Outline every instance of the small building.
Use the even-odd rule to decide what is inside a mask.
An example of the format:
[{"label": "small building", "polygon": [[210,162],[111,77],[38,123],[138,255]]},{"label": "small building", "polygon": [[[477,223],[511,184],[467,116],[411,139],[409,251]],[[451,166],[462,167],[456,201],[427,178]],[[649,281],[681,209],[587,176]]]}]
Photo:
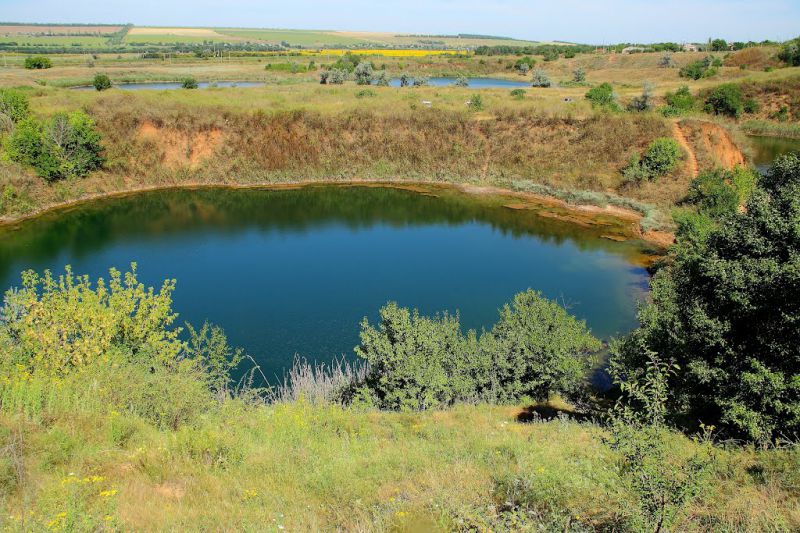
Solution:
[{"label": "small building", "polygon": [[624,54],[641,53],[645,51],[645,47],[634,46],[630,46],[623,49],[622,49],[621,53]]},{"label": "small building", "polygon": [[700,50],[699,49],[698,45],[691,43],[686,43],[682,45],[682,50],[685,52],[697,52]]}]

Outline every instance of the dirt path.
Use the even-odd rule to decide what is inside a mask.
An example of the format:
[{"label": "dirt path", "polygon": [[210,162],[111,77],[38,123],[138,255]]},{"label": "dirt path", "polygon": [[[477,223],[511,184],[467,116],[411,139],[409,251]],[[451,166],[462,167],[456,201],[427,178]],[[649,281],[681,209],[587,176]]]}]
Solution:
[{"label": "dirt path", "polygon": [[688,155],[687,166],[692,178],[698,177],[699,169],[699,164],[695,153],[679,123],[675,122],[673,125],[673,135]]}]

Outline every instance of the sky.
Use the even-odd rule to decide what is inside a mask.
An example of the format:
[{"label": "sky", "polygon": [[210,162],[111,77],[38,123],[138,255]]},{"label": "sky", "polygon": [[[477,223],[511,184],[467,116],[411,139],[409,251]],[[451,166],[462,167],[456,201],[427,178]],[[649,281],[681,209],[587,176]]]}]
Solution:
[{"label": "sky", "polygon": [[167,26],[219,26],[370,31],[423,34],[477,33],[512,37],[539,41],[556,40],[596,44],[615,42],[704,42],[710,37],[721,37],[733,41],[785,40],[800,35],[800,0],[398,0],[279,0],[33,0],[0,0],[0,20],[5,22],[124,23]]}]

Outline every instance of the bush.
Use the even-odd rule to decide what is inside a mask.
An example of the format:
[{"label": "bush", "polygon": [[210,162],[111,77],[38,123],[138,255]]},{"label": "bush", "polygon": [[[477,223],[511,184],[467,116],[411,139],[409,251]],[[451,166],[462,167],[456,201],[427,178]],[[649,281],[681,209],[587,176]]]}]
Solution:
[{"label": "bush", "polygon": [[186,78],[182,81],[181,86],[184,89],[197,89],[199,85],[196,79],[192,77],[187,77],[189,78]]},{"label": "bush", "polygon": [[112,84],[110,78],[105,74],[101,74],[99,73],[95,75],[93,81],[93,85],[97,91],[103,91],[111,88]]},{"label": "bush", "polygon": [[756,100],[752,98],[749,98],[743,101],[743,111],[748,114],[756,114],[760,111],[761,107],[760,103]]},{"label": "bush", "polygon": [[381,408],[407,410],[427,409],[449,405],[460,400],[474,400],[516,402],[526,398],[545,399],[552,393],[571,395],[579,391],[592,364],[590,353],[600,349],[600,344],[586,329],[585,323],[572,317],[559,305],[542,297],[540,293],[529,290],[516,296],[511,304],[501,309],[499,319],[491,331],[483,333],[479,338],[473,329],[465,335],[461,332],[458,316],[445,315],[427,318],[391,303],[380,310],[380,327],[373,328],[365,318],[361,325],[361,343],[356,349],[356,354],[368,363],[368,374],[357,397]]},{"label": "bush", "polygon": [[534,71],[531,85],[532,87],[547,88],[551,87],[551,81],[545,71],[538,69]]},{"label": "bush", "polygon": [[651,110],[653,107],[653,86],[648,82],[644,83],[642,95],[637,97],[633,97],[627,108],[629,111],[638,112],[643,112]]},{"label": "bush", "polygon": [[357,92],[356,95],[357,98],[368,98],[375,97],[376,95],[375,91],[374,91],[370,89],[364,89]]},{"label": "bush", "polygon": [[718,115],[724,115],[736,118],[740,117],[744,108],[743,96],[741,88],[737,85],[733,84],[724,84],[715,88],[710,92],[705,101],[705,108],[706,112]]},{"label": "bush", "polygon": [[676,168],[682,156],[682,150],[678,142],[672,138],[658,138],[653,141],[641,157],[636,154],[631,158],[628,165],[623,171],[627,181],[635,182],[648,181],[653,181],[667,174]]},{"label": "bush", "polygon": [[36,170],[38,175],[50,181],[71,177],[81,177],[101,167],[103,163],[101,138],[95,127],[94,122],[83,112],[78,111],[70,113],[57,113],[46,124],[33,119],[26,119],[18,124],[8,142],[7,151],[10,158],[14,161],[31,166]]},{"label": "bush", "polygon": [[612,350],[612,360],[629,374],[640,373],[655,352],[661,360],[674,362],[676,371],[669,379],[668,420],[684,427],[695,427],[700,422],[720,427],[724,435],[764,442],[780,437],[800,434],[800,360],[796,341],[800,336],[800,271],[796,268],[800,257],[800,242],[797,238],[797,222],[800,218],[800,156],[795,154],[778,158],[747,201],[747,209],[724,217],[724,223],[715,225],[702,240],[679,237],[669,264],[657,273],[651,283],[652,303],[639,312],[640,327]]},{"label": "bush", "polygon": [[701,60],[693,62],[681,68],[678,74],[682,77],[694,80],[710,77],[716,74],[717,70],[712,67],[713,59],[709,56]]},{"label": "bush", "polygon": [[700,211],[715,219],[721,218],[727,215],[735,214],[741,206],[745,204],[754,190],[757,178],[754,172],[743,167],[738,167],[734,170],[719,169],[702,173],[691,184],[687,196],[687,200],[698,207]]},{"label": "bush", "polygon": [[800,37],[785,43],[779,54],[779,58],[791,66],[800,66]]},{"label": "bush", "polygon": [[483,110],[484,106],[483,101],[481,95],[476,93],[472,95],[469,102],[469,106],[470,110],[475,111],[479,111]]},{"label": "bush", "polygon": [[524,99],[526,93],[524,89],[518,88],[519,89],[514,89],[510,91],[510,95],[515,99],[520,100]]},{"label": "bush", "polygon": [[356,66],[354,70],[354,74],[355,80],[358,85],[370,85],[372,82],[374,74],[373,69],[371,63],[367,62],[361,62]]},{"label": "bush", "polygon": [[695,106],[696,101],[688,86],[681,86],[676,92],[667,92],[665,96],[666,106],[660,110],[666,116],[676,116],[691,111]]},{"label": "bush", "polygon": [[585,94],[585,98],[589,100],[592,104],[594,106],[615,110],[618,109],[617,99],[612,86],[606,82],[592,88]]},{"label": "bush", "polygon": [[456,79],[453,85],[456,87],[459,87],[464,88],[469,87],[469,80],[464,76],[463,75],[459,75]]},{"label": "bush", "polygon": [[22,92],[18,90],[0,88],[0,114],[7,116],[14,124],[25,119],[29,116],[29,102],[27,96]]},{"label": "bush", "polygon": [[586,75],[585,71],[581,68],[578,68],[573,71],[573,81],[577,83],[582,83],[586,81]]},{"label": "bush", "polygon": [[48,69],[52,67],[52,63],[50,59],[46,57],[42,56],[33,56],[25,58],[24,67],[27,69]]}]

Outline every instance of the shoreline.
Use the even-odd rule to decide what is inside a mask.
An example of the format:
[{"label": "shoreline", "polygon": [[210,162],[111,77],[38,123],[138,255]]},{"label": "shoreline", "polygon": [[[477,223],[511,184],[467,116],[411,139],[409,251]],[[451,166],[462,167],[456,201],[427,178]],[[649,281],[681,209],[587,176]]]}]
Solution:
[{"label": "shoreline", "polygon": [[70,200],[47,204],[28,213],[18,216],[0,216],[0,227],[8,227],[52,213],[100,200],[125,197],[150,192],[173,190],[225,189],[240,190],[286,190],[318,185],[351,186],[375,186],[399,188],[419,192],[419,187],[435,187],[448,188],[469,195],[492,195],[503,196],[560,208],[575,213],[595,215],[608,215],[633,225],[632,238],[636,238],[662,249],[668,248],[674,241],[674,233],[653,230],[642,233],[639,222],[644,218],[643,214],[635,210],[611,205],[601,206],[589,204],[571,204],[562,199],[547,195],[515,190],[497,186],[446,182],[356,179],[343,180],[302,180],[271,183],[236,184],[216,182],[189,182],[174,184],[133,186],[113,191],[86,194]]}]

